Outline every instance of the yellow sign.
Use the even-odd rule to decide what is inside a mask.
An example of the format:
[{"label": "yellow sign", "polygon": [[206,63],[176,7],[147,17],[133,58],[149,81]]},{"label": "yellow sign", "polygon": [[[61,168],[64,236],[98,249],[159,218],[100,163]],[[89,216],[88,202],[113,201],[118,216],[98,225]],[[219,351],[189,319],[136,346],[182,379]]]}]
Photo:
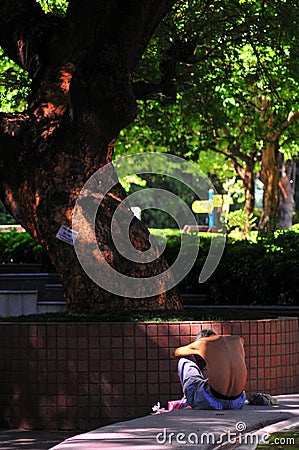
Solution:
[{"label": "yellow sign", "polygon": [[213,204],[208,200],[201,201],[197,200],[192,203],[192,209],[194,213],[206,213],[210,214],[213,210]]},{"label": "yellow sign", "polygon": [[192,203],[192,211],[195,213],[204,213],[211,214],[214,208],[218,208],[222,207],[222,212],[224,213],[229,211],[229,207],[232,202],[232,200],[229,195],[225,194],[226,195],[220,195],[216,194],[218,195],[213,195],[213,200],[197,200]]}]

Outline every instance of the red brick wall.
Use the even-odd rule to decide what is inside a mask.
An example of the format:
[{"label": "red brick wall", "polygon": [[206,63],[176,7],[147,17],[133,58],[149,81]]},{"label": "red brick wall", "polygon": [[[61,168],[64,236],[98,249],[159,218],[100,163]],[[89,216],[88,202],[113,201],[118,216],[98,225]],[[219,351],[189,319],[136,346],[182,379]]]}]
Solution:
[{"label": "red brick wall", "polygon": [[247,395],[259,391],[275,394],[295,393],[299,391],[298,362],[298,320],[293,318],[275,320],[215,322],[145,323],[47,323],[34,324],[18,323],[0,323],[0,419],[5,417],[11,427],[69,429],[92,429],[108,423],[138,417],[151,412],[151,407],[159,400],[162,406],[167,406],[167,400],[181,398],[181,389],[177,374],[177,363],[172,354],[175,347],[189,343],[201,328],[210,327],[223,334],[238,334],[244,337],[248,371]]}]

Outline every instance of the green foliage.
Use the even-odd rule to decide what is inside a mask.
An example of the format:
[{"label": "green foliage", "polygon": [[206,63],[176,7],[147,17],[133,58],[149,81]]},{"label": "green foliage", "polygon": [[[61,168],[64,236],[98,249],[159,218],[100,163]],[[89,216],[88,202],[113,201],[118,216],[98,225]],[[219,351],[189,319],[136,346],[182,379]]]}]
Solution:
[{"label": "green foliage", "polygon": [[[271,236],[263,238],[258,238],[256,242],[237,240],[228,238],[225,250],[219,265],[214,273],[203,285],[198,283],[198,276],[204,264],[209,250],[211,237],[200,235],[199,254],[195,265],[179,286],[180,292],[207,294],[207,304],[224,304],[249,305],[253,304],[264,305],[277,305],[282,304],[295,305],[299,295],[299,233],[294,231],[280,231]],[[166,256],[170,263],[174,261],[179,251],[179,237],[173,233],[167,241]]]},{"label": "green foliage", "polygon": [[136,186],[145,187],[146,185],[146,180],[143,179],[137,175],[136,174],[132,174],[120,179],[120,182],[125,191],[129,193],[132,188],[132,185]]},{"label": "green foliage", "polygon": [[[268,2],[235,0],[229,2],[222,0],[207,1],[191,0],[187,2],[178,2],[173,11],[158,28],[141,61],[135,75],[135,81],[145,81],[162,85],[150,100],[139,103],[139,117],[133,124],[121,133],[116,149],[118,154],[146,151],[166,151],[199,162],[199,153],[205,151],[218,152],[216,158],[203,157],[211,177],[215,175],[220,187],[232,174],[227,160],[233,147],[239,151],[235,156],[239,165],[244,166],[247,161],[240,157],[241,152],[255,161],[260,158],[265,137],[268,131],[267,124],[270,118],[272,131],[280,131],[291,113],[299,110],[299,53],[298,46],[299,14],[298,1],[269,0]],[[219,301],[253,301],[264,302],[295,301],[297,293],[298,254],[289,248],[289,252],[280,252],[279,248],[288,248],[287,241],[296,242],[295,235],[274,236],[274,241],[260,240],[256,243],[228,243],[226,252],[217,271],[204,287],[211,297]],[[0,49],[0,109],[6,113],[26,108],[26,98],[29,92],[29,81],[26,73],[18,68]],[[34,259],[39,249],[23,251],[8,240],[6,246],[0,248],[2,260],[13,261]],[[283,150],[291,157],[298,151],[298,127],[296,122],[283,130]],[[184,282],[183,289],[197,289],[197,276],[205,257],[208,246],[208,238],[201,241],[196,271],[192,272]],[[64,16],[68,3],[64,0],[38,0],[44,11]],[[161,67],[164,62],[175,63],[175,73],[167,80],[170,90],[166,93],[164,80],[161,79]],[[167,250],[171,260],[176,254],[179,239],[172,237]],[[157,221],[148,220],[149,225],[157,225]],[[281,238],[284,243],[276,247]]]},{"label": "green foliage", "polygon": [[281,431],[278,431],[274,433],[271,433],[267,440],[267,443],[260,443],[256,448],[256,450],[267,450],[271,449],[280,450],[292,450],[299,447],[299,426],[292,426],[294,427],[287,428]]},{"label": "green foliage", "polygon": [[256,224],[258,218],[254,216],[253,213],[249,214],[245,213],[242,209],[237,209],[239,210],[232,211],[228,214],[227,221],[227,231],[229,232],[234,229],[238,229],[243,234],[243,238],[247,238],[250,232]]},{"label": "green foliage", "polygon": [[294,231],[299,232],[299,223],[297,223],[293,225],[291,229]]},{"label": "green foliage", "polygon": [[39,3],[46,13],[52,13],[61,16],[65,15],[68,5],[68,1],[66,0],[37,0],[38,4]]},{"label": "green foliage", "polygon": [[51,264],[42,246],[38,244],[28,233],[21,233],[14,231],[8,232],[0,233],[0,264],[7,263],[36,263],[41,264],[42,268],[47,271],[51,268]]},{"label": "green foliage", "polygon": [[[210,247],[211,233],[199,233],[198,238],[199,251],[197,259],[191,271],[182,281],[179,286],[179,290],[183,293],[207,294],[207,304],[224,305],[249,305],[253,304],[262,305],[278,305],[283,304],[296,305],[299,294],[299,233],[293,230],[277,232],[272,236],[257,239],[256,242],[237,240],[229,237],[220,263],[213,275],[203,284],[198,284],[198,276],[205,262]],[[35,242],[28,233],[9,232],[0,234],[0,263],[38,263],[42,265],[42,270],[49,271],[53,269],[42,247]],[[181,240],[179,230],[171,229],[160,230],[152,229],[151,233],[156,237],[157,241],[167,239],[165,255],[170,265],[175,261],[179,252]],[[190,235],[190,245],[194,245],[194,240]]]},{"label": "green foliage", "polygon": [[[30,92],[30,80],[27,73],[5,55],[3,50],[0,46],[0,111],[3,112],[8,113],[25,110],[27,105],[27,98]],[[67,0],[37,0],[46,13],[51,13],[60,16],[64,16],[66,12],[68,4]]]},{"label": "green foliage", "polygon": [[[296,121],[285,126],[290,113],[299,110],[298,46],[299,12],[298,1],[282,2],[274,0],[268,2],[248,1],[230,1],[217,0],[212,2],[187,1],[179,3],[157,30],[146,51],[135,76],[136,81],[143,80],[162,86],[148,100],[139,103],[139,118],[121,134],[115,150],[119,154],[149,150],[168,152],[198,162],[201,167],[207,167],[207,171],[220,192],[225,180],[233,176],[229,161],[232,156],[240,171],[249,163],[254,167],[259,164],[266,139],[269,131],[268,122],[271,118],[271,131],[283,132],[279,143],[287,158],[292,158],[298,154],[298,126]],[[163,91],[163,80],[160,67],[166,62],[175,64],[173,77],[169,82],[170,94]]]},{"label": "green foliage", "polygon": [[211,298],[219,304],[270,304],[284,304],[295,305],[299,294],[299,234],[294,232],[284,232],[260,239],[254,244],[247,241],[228,242],[224,255],[216,271],[207,283],[207,287]]},{"label": "green foliage", "polygon": [[14,224],[16,223],[14,219],[7,210],[1,201],[0,202],[0,225],[4,224],[2,225]]},{"label": "green foliage", "polygon": [[[143,173],[142,177],[133,175],[121,180],[121,183],[128,194],[134,194],[139,191],[138,202],[135,197],[135,203],[130,206],[136,206],[141,208],[142,212],[142,221],[148,228],[175,228],[178,226],[176,222],[175,217],[179,218],[183,224],[188,224],[189,220],[185,210],[183,210],[177,198],[169,199],[166,206],[163,197],[152,191],[153,188],[163,190],[167,192],[171,192],[184,202],[190,209],[193,202],[196,198],[194,191],[187,184],[180,181],[171,176],[152,173]],[[204,191],[206,187],[206,198],[208,198],[208,188],[210,187],[205,184],[204,175],[199,169],[197,175],[195,169],[192,174],[184,174],[185,178],[190,184],[190,186],[202,186]],[[163,208],[172,213],[173,215],[166,213]],[[149,205],[155,205],[155,207],[149,207]]]},{"label": "green foliage", "polygon": [[30,83],[26,72],[23,70],[7,57],[5,56],[3,51],[0,46],[0,111],[7,112],[22,111],[26,106],[26,99],[30,90]]}]

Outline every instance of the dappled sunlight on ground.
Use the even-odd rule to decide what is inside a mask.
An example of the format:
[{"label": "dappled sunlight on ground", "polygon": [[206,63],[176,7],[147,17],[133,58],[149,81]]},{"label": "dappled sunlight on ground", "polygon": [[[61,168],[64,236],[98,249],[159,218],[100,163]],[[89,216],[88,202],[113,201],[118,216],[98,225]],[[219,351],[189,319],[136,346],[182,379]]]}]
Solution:
[{"label": "dappled sunlight on ground", "polygon": [[44,431],[40,430],[36,431],[28,430],[7,430],[5,431],[0,431],[0,446],[1,450],[46,450],[71,436],[77,434],[77,432],[57,431]]},{"label": "dappled sunlight on ground", "polygon": [[97,449],[116,449],[137,447],[138,450],[145,449],[155,450],[160,448],[167,449],[190,447],[201,449],[215,448],[216,444],[223,443],[232,438],[249,435],[268,425],[286,420],[296,420],[297,415],[299,422],[298,395],[287,397],[281,396],[277,398],[281,403],[276,407],[246,406],[241,410],[210,411],[204,410],[194,410],[188,409],[161,414],[151,415],[130,421],[117,423],[86,433],[71,438],[54,448],[58,450]]}]

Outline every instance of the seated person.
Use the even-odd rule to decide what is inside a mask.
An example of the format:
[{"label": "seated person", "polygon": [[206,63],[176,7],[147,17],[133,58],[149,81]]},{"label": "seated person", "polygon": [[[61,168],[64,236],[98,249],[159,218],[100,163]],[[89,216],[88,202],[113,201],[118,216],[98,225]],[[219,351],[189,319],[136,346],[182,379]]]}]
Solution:
[{"label": "seated person", "polygon": [[[197,336],[195,341],[186,346],[180,347],[175,350],[174,356],[180,358],[178,362],[178,372],[187,402],[187,405],[197,409],[213,409],[217,410],[230,409],[241,409],[246,399],[246,395],[244,391],[247,375],[247,371],[245,363],[245,355],[243,346],[244,341],[240,336],[218,335],[212,330],[202,330]],[[208,377],[204,377],[203,370],[206,366]]]}]

